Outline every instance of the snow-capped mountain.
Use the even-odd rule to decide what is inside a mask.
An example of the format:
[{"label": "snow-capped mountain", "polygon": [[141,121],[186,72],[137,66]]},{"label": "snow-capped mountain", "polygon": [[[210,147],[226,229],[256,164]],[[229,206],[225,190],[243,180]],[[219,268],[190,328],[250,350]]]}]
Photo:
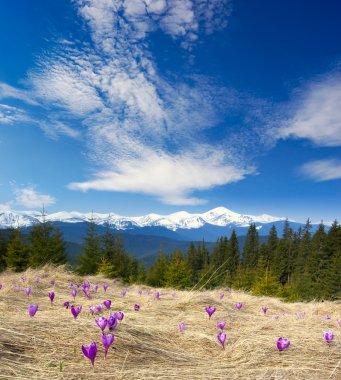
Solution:
[{"label": "snow-capped mountain", "polygon": [[[129,216],[122,216],[112,213],[107,214],[93,213],[67,212],[59,212],[47,215],[45,219],[52,222],[73,223],[80,223],[89,221],[92,217],[96,224],[103,225],[109,222],[112,228],[119,230],[127,230],[146,227],[162,227],[172,231],[176,231],[180,229],[198,229],[208,225],[220,227],[234,226],[235,227],[248,227],[251,223],[262,224],[272,223],[285,220],[283,217],[275,217],[265,214],[257,216],[240,214],[223,207],[219,207],[201,214],[193,214],[183,211],[167,215],[160,215],[152,213],[142,216],[131,217]],[[17,227],[29,227],[34,223],[42,220],[41,213],[34,211],[0,211],[0,228]]]}]

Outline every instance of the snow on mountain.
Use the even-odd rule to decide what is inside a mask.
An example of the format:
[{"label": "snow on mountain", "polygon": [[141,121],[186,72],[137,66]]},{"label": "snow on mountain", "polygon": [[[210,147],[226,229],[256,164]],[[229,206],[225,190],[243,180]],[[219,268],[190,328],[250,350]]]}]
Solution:
[{"label": "snow on mountain", "polygon": [[[285,220],[285,218],[279,217],[275,217],[265,214],[258,216],[239,214],[223,207],[218,207],[201,214],[193,214],[183,211],[178,212],[168,215],[160,215],[152,213],[144,216],[138,216],[134,217],[122,216],[112,213],[108,214],[96,213],[64,212],[57,212],[46,216],[47,220],[53,222],[76,223],[89,221],[92,217],[96,224],[102,225],[108,223],[114,228],[124,230],[139,227],[163,227],[173,231],[180,229],[196,229],[204,226],[207,224],[224,227],[232,224],[238,227],[246,227],[253,223],[271,223],[277,221]],[[42,219],[41,213],[34,211],[0,211],[0,228],[7,228],[12,226],[27,227]]]}]

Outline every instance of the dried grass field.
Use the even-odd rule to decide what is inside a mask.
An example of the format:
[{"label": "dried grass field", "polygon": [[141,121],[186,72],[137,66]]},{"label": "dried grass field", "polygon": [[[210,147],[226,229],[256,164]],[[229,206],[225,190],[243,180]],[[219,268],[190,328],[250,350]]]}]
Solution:
[{"label": "dried grass field", "polygon": [[[230,293],[225,289],[210,291],[176,291],[175,296],[172,289],[160,289],[160,300],[155,299],[153,288],[149,295],[145,286],[128,286],[126,296],[120,295],[125,286],[99,276],[82,278],[61,268],[46,267],[39,270],[29,270],[24,273],[5,272],[0,277],[0,282],[3,286],[0,292],[0,379],[169,379],[310,379],[341,379],[341,329],[338,324],[341,314],[341,303],[336,302],[284,303],[275,298],[257,297],[241,292],[234,291]],[[125,316],[114,332],[115,340],[105,360],[100,330],[95,321],[95,316],[88,311],[88,307],[101,303],[107,299],[112,299],[111,311],[124,311]],[[69,281],[81,285],[85,281],[100,285],[97,292],[91,292],[92,299],[85,298],[80,286],[74,303],[70,293]],[[81,345],[87,346],[95,340],[98,348],[94,369],[82,353]],[[224,351],[217,339],[217,321],[226,321],[226,343]],[[84,308],[76,320],[62,304],[66,301]],[[278,352],[275,341],[281,336],[290,339],[291,345],[286,351]],[[334,330],[334,341],[329,344],[323,339],[323,330]],[[29,303],[40,305],[36,315],[31,318],[28,314]],[[205,306],[216,306],[216,311],[209,321]],[[24,288],[29,286],[32,290],[29,299],[24,292]],[[52,291],[56,292],[52,306],[48,295]],[[235,307],[235,302],[243,302],[243,307],[239,312]],[[179,331],[179,322],[185,322],[184,332]],[[261,309],[262,305],[269,308],[265,316]],[[108,290],[104,292],[102,283],[108,283]],[[133,310],[136,303],[140,305],[140,311]],[[52,278],[56,281],[54,287],[49,283]],[[108,316],[110,311],[104,310],[103,315]],[[298,317],[295,313],[306,313]],[[220,299],[221,291],[225,296]]]}]

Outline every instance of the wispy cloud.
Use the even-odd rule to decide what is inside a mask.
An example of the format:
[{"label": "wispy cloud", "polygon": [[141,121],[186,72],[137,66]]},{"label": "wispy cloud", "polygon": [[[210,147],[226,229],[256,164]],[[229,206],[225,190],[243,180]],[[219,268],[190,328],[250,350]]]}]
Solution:
[{"label": "wispy cloud", "polygon": [[111,191],[142,192],[151,195],[156,195],[163,203],[178,205],[192,205],[205,203],[204,200],[187,196],[194,190],[205,190],[215,186],[238,181],[254,170],[251,168],[247,169],[241,168],[226,164],[223,157],[220,152],[211,152],[204,157],[199,155],[197,159],[193,155],[183,156],[179,155],[175,156],[171,156],[163,154],[159,154],[152,153],[142,161],[138,160],[133,160],[122,162],[119,171],[104,171],[97,174],[95,179],[87,182],[69,184],[71,189],[85,190],[92,189]]},{"label": "wispy cloud", "polygon": [[36,105],[38,104],[36,100],[32,98],[32,97],[29,91],[22,89],[18,89],[5,83],[1,82],[0,83],[0,100],[7,98],[12,98],[24,101],[24,102],[32,105]]},{"label": "wispy cloud", "polygon": [[14,189],[15,199],[14,204],[21,206],[25,208],[40,208],[49,206],[55,203],[55,198],[50,195],[44,194],[39,193],[32,185],[27,187],[22,187]]},{"label": "wispy cloud", "polygon": [[326,159],[322,160],[318,160],[309,162],[300,167],[300,173],[309,178],[317,182],[327,181],[332,180],[341,179],[341,160],[335,159]]},{"label": "wispy cloud", "polygon": [[11,211],[12,207],[13,202],[12,204],[12,202],[8,202],[0,204],[0,212],[7,211]]},{"label": "wispy cloud", "polygon": [[279,138],[293,138],[308,139],[318,146],[332,147],[341,146],[341,75],[338,73],[333,73],[326,77],[312,82],[299,92],[290,106],[293,116],[285,121],[279,130],[276,131]]},{"label": "wispy cloud", "polygon": [[16,107],[15,107],[0,103],[0,124],[13,124],[19,122],[25,121],[29,119],[29,117],[25,111]]},{"label": "wispy cloud", "polygon": [[[38,126],[51,138],[56,138],[61,134],[74,138],[86,137],[88,156],[94,170],[93,177],[82,181],[75,181],[68,186],[76,190],[91,190],[123,191],[150,194],[169,204],[198,204],[206,201],[191,196],[193,192],[241,180],[256,170],[249,165],[240,142],[227,126],[225,135],[216,141],[209,132],[219,125],[238,103],[238,97],[235,92],[212,83],[208,78],[197,76],[179,79],[173,74],[168,77],[160,75],[157,65],[148,45],[148,35],[158,29],[178,42],[186,49],[191,49],[202,34],[209,34],[226,27],[231,8],[230,0],[75,0],[79,15],[86,21],[93,43],[83,44],[62,44],[41,59],[40,64],[30,71],[26,83],[30,97],[38,104],[36,112],[41,113],[40,107],[45,110],[45,118],[39,118]],[[24,193],[34,199],[33,189]],[[25,101],[20,91],[17,97]]]}]

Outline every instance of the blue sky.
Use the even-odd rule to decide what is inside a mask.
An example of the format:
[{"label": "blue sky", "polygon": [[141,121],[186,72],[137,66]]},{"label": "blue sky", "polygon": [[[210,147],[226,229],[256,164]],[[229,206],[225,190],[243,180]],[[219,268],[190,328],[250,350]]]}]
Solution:
[{"label": "blue sky", "polygon": [[259,214],[264,213],[304,221],[308,216],[315,221],[341,219],[341,25],[339,21],[341,3],[334,1],[312,1],[172,0],[11,0],[0,5],[0,210],[39,210],[44,203],[48,212],[64,210],[113,212],[124,215],[139,215],[151,212],[168,213],[178,211],[201,212],[222,205],[239,213]]}]

